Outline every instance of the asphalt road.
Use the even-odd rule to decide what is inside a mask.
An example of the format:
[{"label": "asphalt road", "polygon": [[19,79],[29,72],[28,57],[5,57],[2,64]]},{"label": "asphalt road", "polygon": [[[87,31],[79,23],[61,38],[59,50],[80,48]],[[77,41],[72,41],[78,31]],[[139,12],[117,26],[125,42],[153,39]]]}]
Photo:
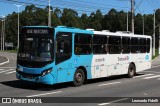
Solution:
[{"label": "asphalt road", "polygon": [[[109,78],[104,78],[93,80],[89,80],[88,83],[82,86],[78,87],[73,87],[71,83],[59,84],[51,86],[47,85],[37,84],[29,82],[17,80],[15,76],[16,54],[12,53],[1,53],[2,56],[6,56],[10,59],[10,63],[0,66],[0,97],[53,97],[83,97],[78,99],[80,99],[83,101],[84,97],[122,97],[120,98],[112,98],[114,99],[109,101],[107,100],[111,98],[99,98],[102,100],[98,101],[98,99],[93,101],[93,103],[59,103],[49,104],[51,103],[43,104],[38,104],[39,106],[43,105],[48,106],[52,105],[55,106],[86,106],[103,106],[107,105],[114,106],[138,106],[136,105],[143,106],[159,106],[160,104],[158,103],[142,103],[144,104],[136,103],[123,103],[133,97],[160,97],[160,82],[159,84],[160,78],[160,66],[153,67],[140,73],[136,76],[133,78],[128,78],[123,75]],[[95,98],[88,98],[88,102],[89,101]],[[74,102],[74,99],[76,102],[76,98],[72,98]],[[121,103],[113,103],[115,102],[123,102]],[[7,104],[0,104],[1,105],[9,105]],[[31,105],[36,105],[37,106],[37,104],[33,104]],[[11,104],[14,105],[18,105],[16,104]]]}]

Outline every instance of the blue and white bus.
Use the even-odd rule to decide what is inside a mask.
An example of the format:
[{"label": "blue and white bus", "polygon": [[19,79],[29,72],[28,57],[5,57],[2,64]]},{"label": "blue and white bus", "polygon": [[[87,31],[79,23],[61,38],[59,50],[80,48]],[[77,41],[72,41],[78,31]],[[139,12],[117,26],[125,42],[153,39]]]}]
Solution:
[{"label": "blue and white bus", "polygon": [[151,67],[151,54],[152,40],[151,36],[141,35],[136,35],[131,33],[117,32],[102,31],[86,30],[75,28],[62,26],[58,26],[54,28],[45,26],[26,26],[21,29],[20,38],[20,45],[17,57],[17,62],[16,77],[21,80],[31,81],[33,82],[47,84],[54,84],[66,82],[73,82],[74,86],[79,86],[83,84],[85,80],[104,77],[109,77],[109,76],[126,74],[130,77],[133,77],[136,73]]}]

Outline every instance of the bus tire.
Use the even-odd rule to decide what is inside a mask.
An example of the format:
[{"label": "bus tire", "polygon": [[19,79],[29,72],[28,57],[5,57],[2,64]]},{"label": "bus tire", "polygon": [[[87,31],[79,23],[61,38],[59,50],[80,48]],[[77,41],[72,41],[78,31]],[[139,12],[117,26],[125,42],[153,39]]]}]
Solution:
[{"label": "bus tire", "polygon": [[128,68],[128,77],[130,78],[134,77],[135,73],[136,73],[136,69],[134,64],[132,63],[131,63]]},{"label": "bus tire", "polygon": [[74,78],[73,82],[74,86],[79,86],[83,85],[85,79],[85,75],[83,70],[81,69],[77,69],[74,75]]}]

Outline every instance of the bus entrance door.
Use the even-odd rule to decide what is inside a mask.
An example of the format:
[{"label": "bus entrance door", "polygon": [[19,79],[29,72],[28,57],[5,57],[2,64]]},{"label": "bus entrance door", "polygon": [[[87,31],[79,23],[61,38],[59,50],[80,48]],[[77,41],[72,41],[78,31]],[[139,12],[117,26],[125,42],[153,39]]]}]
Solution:
[{"label": "bus entrance door", "polygon": [[62,64],[58,64],[57,67],[57,81],[58,83],[65,82],[66,82],[68,74],[67,76],[67,67],[66,66],[68,65],[62,65],[66,63],[64,63]]}]

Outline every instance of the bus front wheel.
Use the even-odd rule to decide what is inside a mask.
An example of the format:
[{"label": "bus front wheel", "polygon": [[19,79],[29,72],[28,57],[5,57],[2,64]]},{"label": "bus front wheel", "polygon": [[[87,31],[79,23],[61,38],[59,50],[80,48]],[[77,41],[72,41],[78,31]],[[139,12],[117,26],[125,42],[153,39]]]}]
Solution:
[{"label": "bus front wheel", "polygon": [[134,64],[132,62],[129,66],[128,71],[128,77],[130,78],[134,77],[135,73],[136,73],[136,69]]},{"label": "bus front wheel", "polygon": [[74,86],[79,86],[83,85],[85,79],[85,75],[83,70],[81,69],[77,69],[74,75],[74,78],[73,82]]}]

